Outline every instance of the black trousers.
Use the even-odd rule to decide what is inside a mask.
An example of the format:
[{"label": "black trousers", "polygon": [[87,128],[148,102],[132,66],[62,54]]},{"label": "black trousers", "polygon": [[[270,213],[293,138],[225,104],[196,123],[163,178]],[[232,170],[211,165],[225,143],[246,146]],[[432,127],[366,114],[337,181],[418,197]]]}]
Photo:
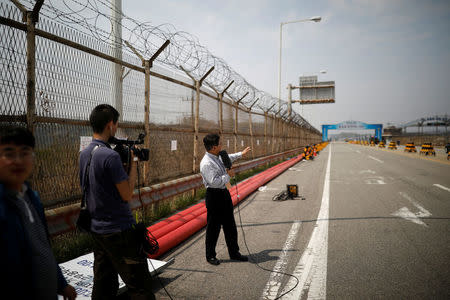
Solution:
[{"label": "black trousers", "polygon": [[107,300],[116,298],[119,286],[118,273],[128,288],[127,294],[124,298],[135,299],[156,299],[151,289],[151,277],[148,270],[147,259],[139,256],[136,238],[129,230],[122,232],[104,235],[92,233],[94,244],[94,282],[92,294],[92,299],[96,300],[101,299]]},{"label": "black trousers", "polygon": [[223,226],[224,235],[228,250],[229,256],[234,256],[239,253],[236,223],[234,217],[232,200],[229,191],[226,189],[219,189],[207,188],[206,193],[207,221],[206,238],[206,259],[211,258],[216,256],[216,252],[215,250],[221,227]]}]

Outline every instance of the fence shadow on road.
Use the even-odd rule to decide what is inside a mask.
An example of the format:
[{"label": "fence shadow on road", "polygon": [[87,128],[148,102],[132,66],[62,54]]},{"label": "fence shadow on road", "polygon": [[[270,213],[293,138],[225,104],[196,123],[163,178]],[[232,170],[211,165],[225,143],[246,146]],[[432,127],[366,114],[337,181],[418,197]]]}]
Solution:
[{"label": "fence shadow on road", "polygon": [[[308,223],[320,221],[344,221],[367,220],[404,220],[404,218],[395,216],[368,216],[366,217],[351,217],[333,218],[321,219],[299,220],[303,223]],[[238,224],[238,226],[247,227],[265,226],[272,225],[287,224],[291,224],[295,221],[290,220],[288,221],[271,222],[265,223],[243,224],[242,225]],[[420,217],[420,219],[425,220],[450,220],[450,217]]]}]

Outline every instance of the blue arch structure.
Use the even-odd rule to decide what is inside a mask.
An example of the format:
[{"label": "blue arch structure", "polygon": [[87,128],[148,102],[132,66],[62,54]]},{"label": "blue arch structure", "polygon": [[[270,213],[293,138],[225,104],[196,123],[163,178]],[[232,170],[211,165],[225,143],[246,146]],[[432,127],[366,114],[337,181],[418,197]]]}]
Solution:
[{"label": "blue arch structure", "polygon": [[336,124],[326,125],[322,125],[322,141],[327,141],[328,139],[328,130],[333,129],[337,130],[346,129],[374,129],[375,131],[375,137],[381,140],[382,136],[382,129],[383,125],[381,124],[369,124],[357,121],[346,121]]}]

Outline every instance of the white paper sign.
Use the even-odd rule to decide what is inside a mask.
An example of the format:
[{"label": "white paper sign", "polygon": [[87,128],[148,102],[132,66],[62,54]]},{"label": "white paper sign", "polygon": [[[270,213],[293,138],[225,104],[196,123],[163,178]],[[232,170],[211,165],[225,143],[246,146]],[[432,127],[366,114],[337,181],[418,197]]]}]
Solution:
[{"label": "white paper sign", "polygon": [[241,141],[241,145],[243,148],[244,144],[244,141],[242,139]]},{"label": "white paper sign", "polygon": [[172,140],[171,143],[171,151],[176,151],[177,149],[177,140]]},{"label": "white paper sign", "polygon": [[230,146],[230,142],[231,141],[227,140],[227,148],[231,147]]},{"label": "white paper sign", "polygon": [[83,150],[90,144],[92,140],[92,136],[80,136],[80,147],[79,151],[81,152]]},{"label": "white paper sign", "polygon": [[257,141],[257,145],[261,144],[260,143],[258,139]]},{"label": "white paper sign", "polygon": [[[93,269],[94,257],[92,252],[59,265],[65,278],[69,284],[73,286],[78,294],[77,299],[91,299],[91,296],[93,284]],[[152,259],[148,259],[148,265],[151,275],[155,274],[155,272],[160,272],[174,261],[166,262]],[[119,288],[126,286],[119,275]],[[61,295],[58,299],[63,299]]]}]

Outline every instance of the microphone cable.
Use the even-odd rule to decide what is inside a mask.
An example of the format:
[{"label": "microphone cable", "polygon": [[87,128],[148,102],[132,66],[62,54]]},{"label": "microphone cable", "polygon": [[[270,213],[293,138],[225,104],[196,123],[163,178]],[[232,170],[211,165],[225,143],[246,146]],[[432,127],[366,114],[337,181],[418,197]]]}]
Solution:
[{"label": "microphone cable", "polygon": [[[296,282],[295,286],[293,287],[289,290],[280,295],[273,300],[276,300],[281,299],[283,296],[289,293],[297,287],[299,283],[299,279],[295,275],[288,273],[280,271],[271,270],[261,266],[256,260],[254,262],[258,268],[271,273],[273,272],[279,274],[289,276],[295,278]],[[246,248],[249,256],[251,256],[249,248],[246,241],[245,232],[243,228],[243,225],[240,210],[240,196],[239,194],[237,180],[235,176],[233,176],[234,185],[236,192],[238,202],[237,203],[238,212],[241,230],[242,231],[243,239]],[[256,192],[253,196],[253,200],[256,196]]]},{"label": "microphone cable", "polygon": [[[137,176],[138,190],[138,194],[139,200],[142,206],[142,211],[144,217],[146,215],[144,206],[141,198],[140,187],[140,176],[139,163],[139,159],[137,162]],[[165,292],[171,300],[173,300],[173,299],[162,282],[155,267],[154,266],[151,259],[148,259],[148,262],[149,260],[151,266],[155,272],[155,275],[159,283],[164,290]],[[154,239],[156,242],[156,238],[152,235],[150,231],[147,230],[147,232],[151,234],[151,235]],[[143,218],[143,223],[145,220],[143,216]]]}]

